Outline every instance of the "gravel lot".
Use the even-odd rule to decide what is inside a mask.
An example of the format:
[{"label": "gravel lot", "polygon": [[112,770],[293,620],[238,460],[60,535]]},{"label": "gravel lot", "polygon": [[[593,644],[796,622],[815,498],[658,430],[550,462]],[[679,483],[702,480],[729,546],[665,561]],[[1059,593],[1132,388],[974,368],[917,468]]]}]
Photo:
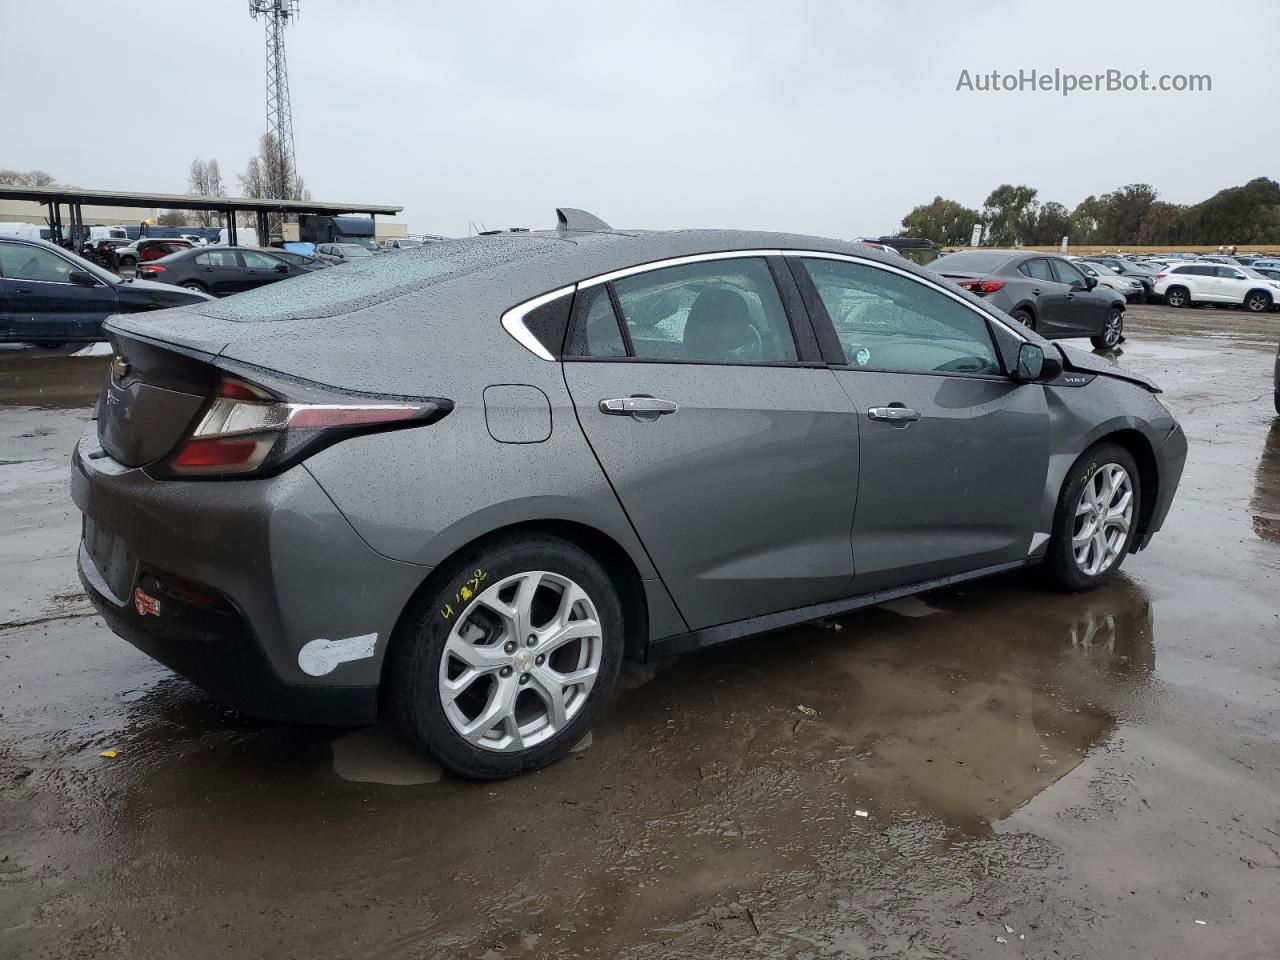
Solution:
[{"label": "gravel lot", "polygon": [[627,688],[579,751],[542,773],[495,784],[463,783],[405,751],[388,732],[273,725],[228,713],[108,632],[83,600],[73,567],[80,520],[67,495],[69,453],[103,377],[104,358],[0,351],[0,744],[0,953],[7,957],[781,957],[1278,957],[1280,946],[1280,423],[1272,410],[1271,373],[1280,320],[1231,310],[1131,307],[1121,362],[1160,381],[1192,444],[1185,476],[1164,530],[1109,588],[1081,597],[1046,592],[1033,572],[993,579],[628,672]]}]

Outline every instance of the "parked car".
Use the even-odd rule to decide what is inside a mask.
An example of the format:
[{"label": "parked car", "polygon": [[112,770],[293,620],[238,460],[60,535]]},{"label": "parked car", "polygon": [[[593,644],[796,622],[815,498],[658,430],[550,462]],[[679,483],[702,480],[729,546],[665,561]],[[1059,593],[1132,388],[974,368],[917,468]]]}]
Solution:
[{"label": "parked car", "polygon": [[1101,349],[1113,348],[1123,342],[1124,296],[1086,276],[1071,262],[1060,256],[1016,251],[979,249],[959,251],[934,260],[928,268],[982,298],[1047,339],[1090,337],[1094,346]]},{"label": "parked car", "polygon": [[147,282],[125,280],[83,258],[45,241],[0,238],[0,341],[37,343],[52,347],[68,341],[103,340],[102,323],[108,315],[151,310],[206,301],[207,296]]},{"label": "parked car", "polygon": [[122,268],[135,267],[138,263],[156,260],[178,251],[190,249],[194,246],[190,241],[178,238],[142,238],[114,250],[117,267]]},{"label": "parked car", "polygon": [[1255,260],[1250,266],[1256,269],[1261,267],[1272,268],[1280,268],[1280,259],[1270,258],[1260,258]]},{"label": "parked car", "polygon": [[409,249],[422,246],[422,241],[408,238],[392,238],[385,241],[382,245],[383,251],[390,251],[402,249]]},{"label": "parked car", "polygon": [[373,251],[362,245],[351,243],[324,243],[316,245],[315,256],[332,264],[345,262],[349,260],[369,257],[374,255]]},{"label": "parked car", "polygon": [[1161,528],[1183,468],[1187,440],[1151,382],[1091,353],[1058,346],[924,269],[859,244],[801,236],[723,231],[616,233],[562,210],[563,230],[462,239],[296,280],[288,298],[263,289],[225,301],[108,322],[116,369],[73,455],[72,494],[85,519],[79,571],[87,592],[114,632],[244,711],[330,723],[370,723],[383,713],[454,772],[487,779],[532,770],[563,756],[585,734],[614,688],[622,659],[663,657],[957,582],[1042,563],[1058,586],[1077,591],[1103,584]]},{"label": "parked car", "polygon": [[1193,306],[1199,303],[1237,305],[1255,313],[1268,312],[1280,299],[1280,282],[1269,279],[1252,268],[1215,262],[1195,262],[1171,267],[1157,276],[1155,291],[1171,307]]},{"label": "parked car", "polygon": [[1254,265],[1250,269],[1271,281],[1280,281],[1280,266],[1274,267],[1258,266]]},{"label": "parked car", "polygon": [[212,246],[187,249],[138,267],[140,277],[220,296],[242,292],[325,267],[320,261],[281,251],[249,248]]},{"label": "parked car", "polygon": [[1158,268],[1135,262],[1126,258],[1109,256],[1087,256],[1082,258],[1083,262],[1101,263],[1111,269],[1120,276],[1128,277],[1137,281],[1142,285],[1144,293],[1143,301],[1153,298],[1155,278]]},{"label": "parked car", "polygon": [[1073,263],[1088,277],[1094,278],[1099,285],[1109,287],[1124,296],[1127,302],[1142,302],[1145,298],[1145,291],[1141,283],[1134,278],[1121,276],[1102,263],[1078,260]]}]

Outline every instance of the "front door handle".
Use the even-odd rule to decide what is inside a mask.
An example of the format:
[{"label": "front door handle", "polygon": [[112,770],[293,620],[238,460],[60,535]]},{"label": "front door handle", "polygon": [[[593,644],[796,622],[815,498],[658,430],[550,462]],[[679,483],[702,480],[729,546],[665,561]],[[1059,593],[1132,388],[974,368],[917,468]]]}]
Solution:
[{"label": "front door handle", "polygon": [[599,408],[602,413],[621,416],[634,415],[653,415],[657,416],[676,413],[679,408],[677,403],[668,400],[646,396],[631,396],[622,398],[602,399],[599,403]]},{"label": "front door handle", "polygon": [[868,409],[868,417],[873,420],[888,422],[903,426],[921,419],[921,415],[918,411],[900,406],[887,406],[885,407],[872,407]]}]

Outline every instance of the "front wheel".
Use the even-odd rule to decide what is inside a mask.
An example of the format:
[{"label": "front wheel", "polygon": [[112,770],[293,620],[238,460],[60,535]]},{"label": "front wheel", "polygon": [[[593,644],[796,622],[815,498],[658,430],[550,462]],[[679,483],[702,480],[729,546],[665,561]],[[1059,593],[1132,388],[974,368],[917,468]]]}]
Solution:
[{"label": "front wheel", "polygon": [[1247,310],[1254,313],[1261,313],[1269,311],[1272,306],[1272,299],[1270,295],[1264,291],[1251,291],[1246,297],[1244,303]]},{"label": "front wheel", "polygon": [[1177,286],[1169,288],[1166,292],[1164,299],[1167,306],[1178,308],[1189,306],[1191,303],[1188,290],[1183,287]]},{"label": "front wheel", "polygon": [[1092,337],[1091,342],[1096,349],[1114,349],[1123,341],[1123,311],[1117,308],[1112,308],[1109,312],[1101,333]]},{"label": "front wheel", "polygon": [[544,534],[490,542],[463,558],[414,604],[394,639],[387,674],[389,708],[406,736],[462,777],[494,779],[532,771],[562,758],[585,735],[614,688],[623,656],[622,606],[608,575],[594,559],[571,543]]},{"label": "front wheel", "polygon": [[1083,453],[1068,472],[1056,508],[1047,558],[1049,574],[1060,587],[1073,591],[1091,589],[1107,581],[1117,572],[1136,535],[1141,502],[1140,478],[1136,463],[1130,453],[1118,444],[1103,441]]}]

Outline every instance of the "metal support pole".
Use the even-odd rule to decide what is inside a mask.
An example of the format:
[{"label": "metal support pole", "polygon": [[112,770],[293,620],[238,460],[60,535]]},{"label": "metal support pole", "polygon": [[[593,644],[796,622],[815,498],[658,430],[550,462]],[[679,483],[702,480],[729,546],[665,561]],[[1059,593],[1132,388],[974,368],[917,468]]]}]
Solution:
[{"label": "metal support pole", "polygon": [[230,246],[238,246],[237,223],[237,211],[232,209],[228,217],[228,241]]},{"label": "metal support pole", "polygon": [[270,238],[267,212],[264,209],[257,211],[257,222],[258,246],[268,246]]}]

